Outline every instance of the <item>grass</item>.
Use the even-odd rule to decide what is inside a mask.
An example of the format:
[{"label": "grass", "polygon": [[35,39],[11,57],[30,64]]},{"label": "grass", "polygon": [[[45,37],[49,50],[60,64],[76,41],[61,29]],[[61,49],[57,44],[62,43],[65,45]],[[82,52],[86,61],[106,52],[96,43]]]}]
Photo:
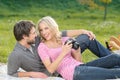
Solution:
[{"label": "grass", "polygon": [[[37,22],[41,17],[49,15],[53,17],[58,22],[60,29],[60,30],[77,29],[85,29],[93,31],[96,35],[96,39],[99,40],[105,47],[104,41],[109,39],[110,36],[113,35],[117,36],[119,34],[120,24],[120,19],[119,12],[113,12],[112,10],[112,13],[108,14],[107,19],[107,21],[103,21],[102,16],[103,18],[103,12],[99,11],[92,12],[88,11],[81,12],[79,11],[72,11],[68,10],[64,11],[54,11],[51,9],[52,10],[43,9],[42,8],[40,13],[37,9],[33,9],[33,11],[28,11],[21,13],[17,13],[10,12],[10,14],[6,13],[5,15],[0,15],[0,62],[2,62],[6,63],[7,61],[8,56],[13,49],[16,42],[14,37],[13,34],[13,27],[16,22],[22,19],[23,20],[31,20],[35,23],[37,23]],[[84,62],[88,62],[88,61],[96,59],[97,57],[94,55],[88,50],[86,50],[83,55],[83,60]]]}]

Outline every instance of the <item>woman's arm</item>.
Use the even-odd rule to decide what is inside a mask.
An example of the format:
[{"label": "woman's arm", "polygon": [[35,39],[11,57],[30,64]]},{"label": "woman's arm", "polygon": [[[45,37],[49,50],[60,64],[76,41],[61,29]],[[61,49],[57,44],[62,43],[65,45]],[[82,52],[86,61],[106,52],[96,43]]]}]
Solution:
[{"label": "woman's arm", "polygon": [[[71,49],[72,48],[72,44],[68,44],[68,43],[62,46],[62,51],[56,59],[55,61],[51,62],[50,58],[49,58],[42,60],[43,63],[47,69],[50,73],[54,73],[56,70],[58,66],[66,54],[68,54],[68,53]],[[44,54],[48,52],[44,50],[43,49],[39,50],[41,48],[38,48],[38,53],[41,53]],[[38,56],[43,57],[41,55]]]},{"label": "woman's arm", "polygon": [[[55,72],[58,66],[62,59],[63,59],[64,55],[59,55],[55,61],[53,62],[50,61],[50,59],[45,59],[47,60],[42,61],[48,71],[52,74]],[[62,54],[62,53],[61,52],[61,54]]]}]

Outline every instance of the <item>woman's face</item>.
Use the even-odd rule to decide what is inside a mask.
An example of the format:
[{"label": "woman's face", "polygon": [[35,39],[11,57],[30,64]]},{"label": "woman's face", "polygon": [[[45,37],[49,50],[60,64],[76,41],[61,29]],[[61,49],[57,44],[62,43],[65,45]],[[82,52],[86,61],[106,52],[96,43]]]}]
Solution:
[{"label": "woman's face", "polygon": [[53,35],[53,31],[52,30],[45,22],[41,22],[39,25],[39,31],[41,35],[45,40],[49,40],[52,39]]}]

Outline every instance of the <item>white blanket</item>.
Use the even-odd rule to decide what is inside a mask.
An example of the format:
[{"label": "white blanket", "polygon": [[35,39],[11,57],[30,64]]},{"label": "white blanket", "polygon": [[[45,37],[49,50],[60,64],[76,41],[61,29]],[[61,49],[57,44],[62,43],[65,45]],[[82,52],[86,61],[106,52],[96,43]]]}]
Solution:
[{"label": "white blanket", "polygon": [[120,54],[120,50],[115,50],[112,52],[119,54]]},{"label": "white blanket", "polygon": [[24,77],[22,78],[12,77],[8,75],[7,74],[7,65],[3,65],[1,66],[0,67],[0,80],[64,80],[64,79],[57,77],[48,77],[47,79],[33,78]]}]

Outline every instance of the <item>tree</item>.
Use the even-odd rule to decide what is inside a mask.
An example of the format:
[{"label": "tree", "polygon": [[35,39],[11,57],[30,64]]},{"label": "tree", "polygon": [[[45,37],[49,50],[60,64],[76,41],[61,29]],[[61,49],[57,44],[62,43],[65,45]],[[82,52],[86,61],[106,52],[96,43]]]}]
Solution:
[{"label": "tree", "polygon": [[107,8],[108,4],[112,2],[112,0],[101,0],[99,1],[103,2],[105,10],[104,8],[104,20],[106,20],[107,14]]},{"label": "tree", "polygon": [[100,9],[104,9],[104,15],[103,19],[106,20],[107,14],[107,8],[108,4],[112,2],[112,0],[98,0],[103,3],[103,6],[101,6],[96,3],[95,4],[95,0],[77,0],[81,3],[80,4],[84,5],[88,5],[90,9],[94,9],[99,8]]}]

